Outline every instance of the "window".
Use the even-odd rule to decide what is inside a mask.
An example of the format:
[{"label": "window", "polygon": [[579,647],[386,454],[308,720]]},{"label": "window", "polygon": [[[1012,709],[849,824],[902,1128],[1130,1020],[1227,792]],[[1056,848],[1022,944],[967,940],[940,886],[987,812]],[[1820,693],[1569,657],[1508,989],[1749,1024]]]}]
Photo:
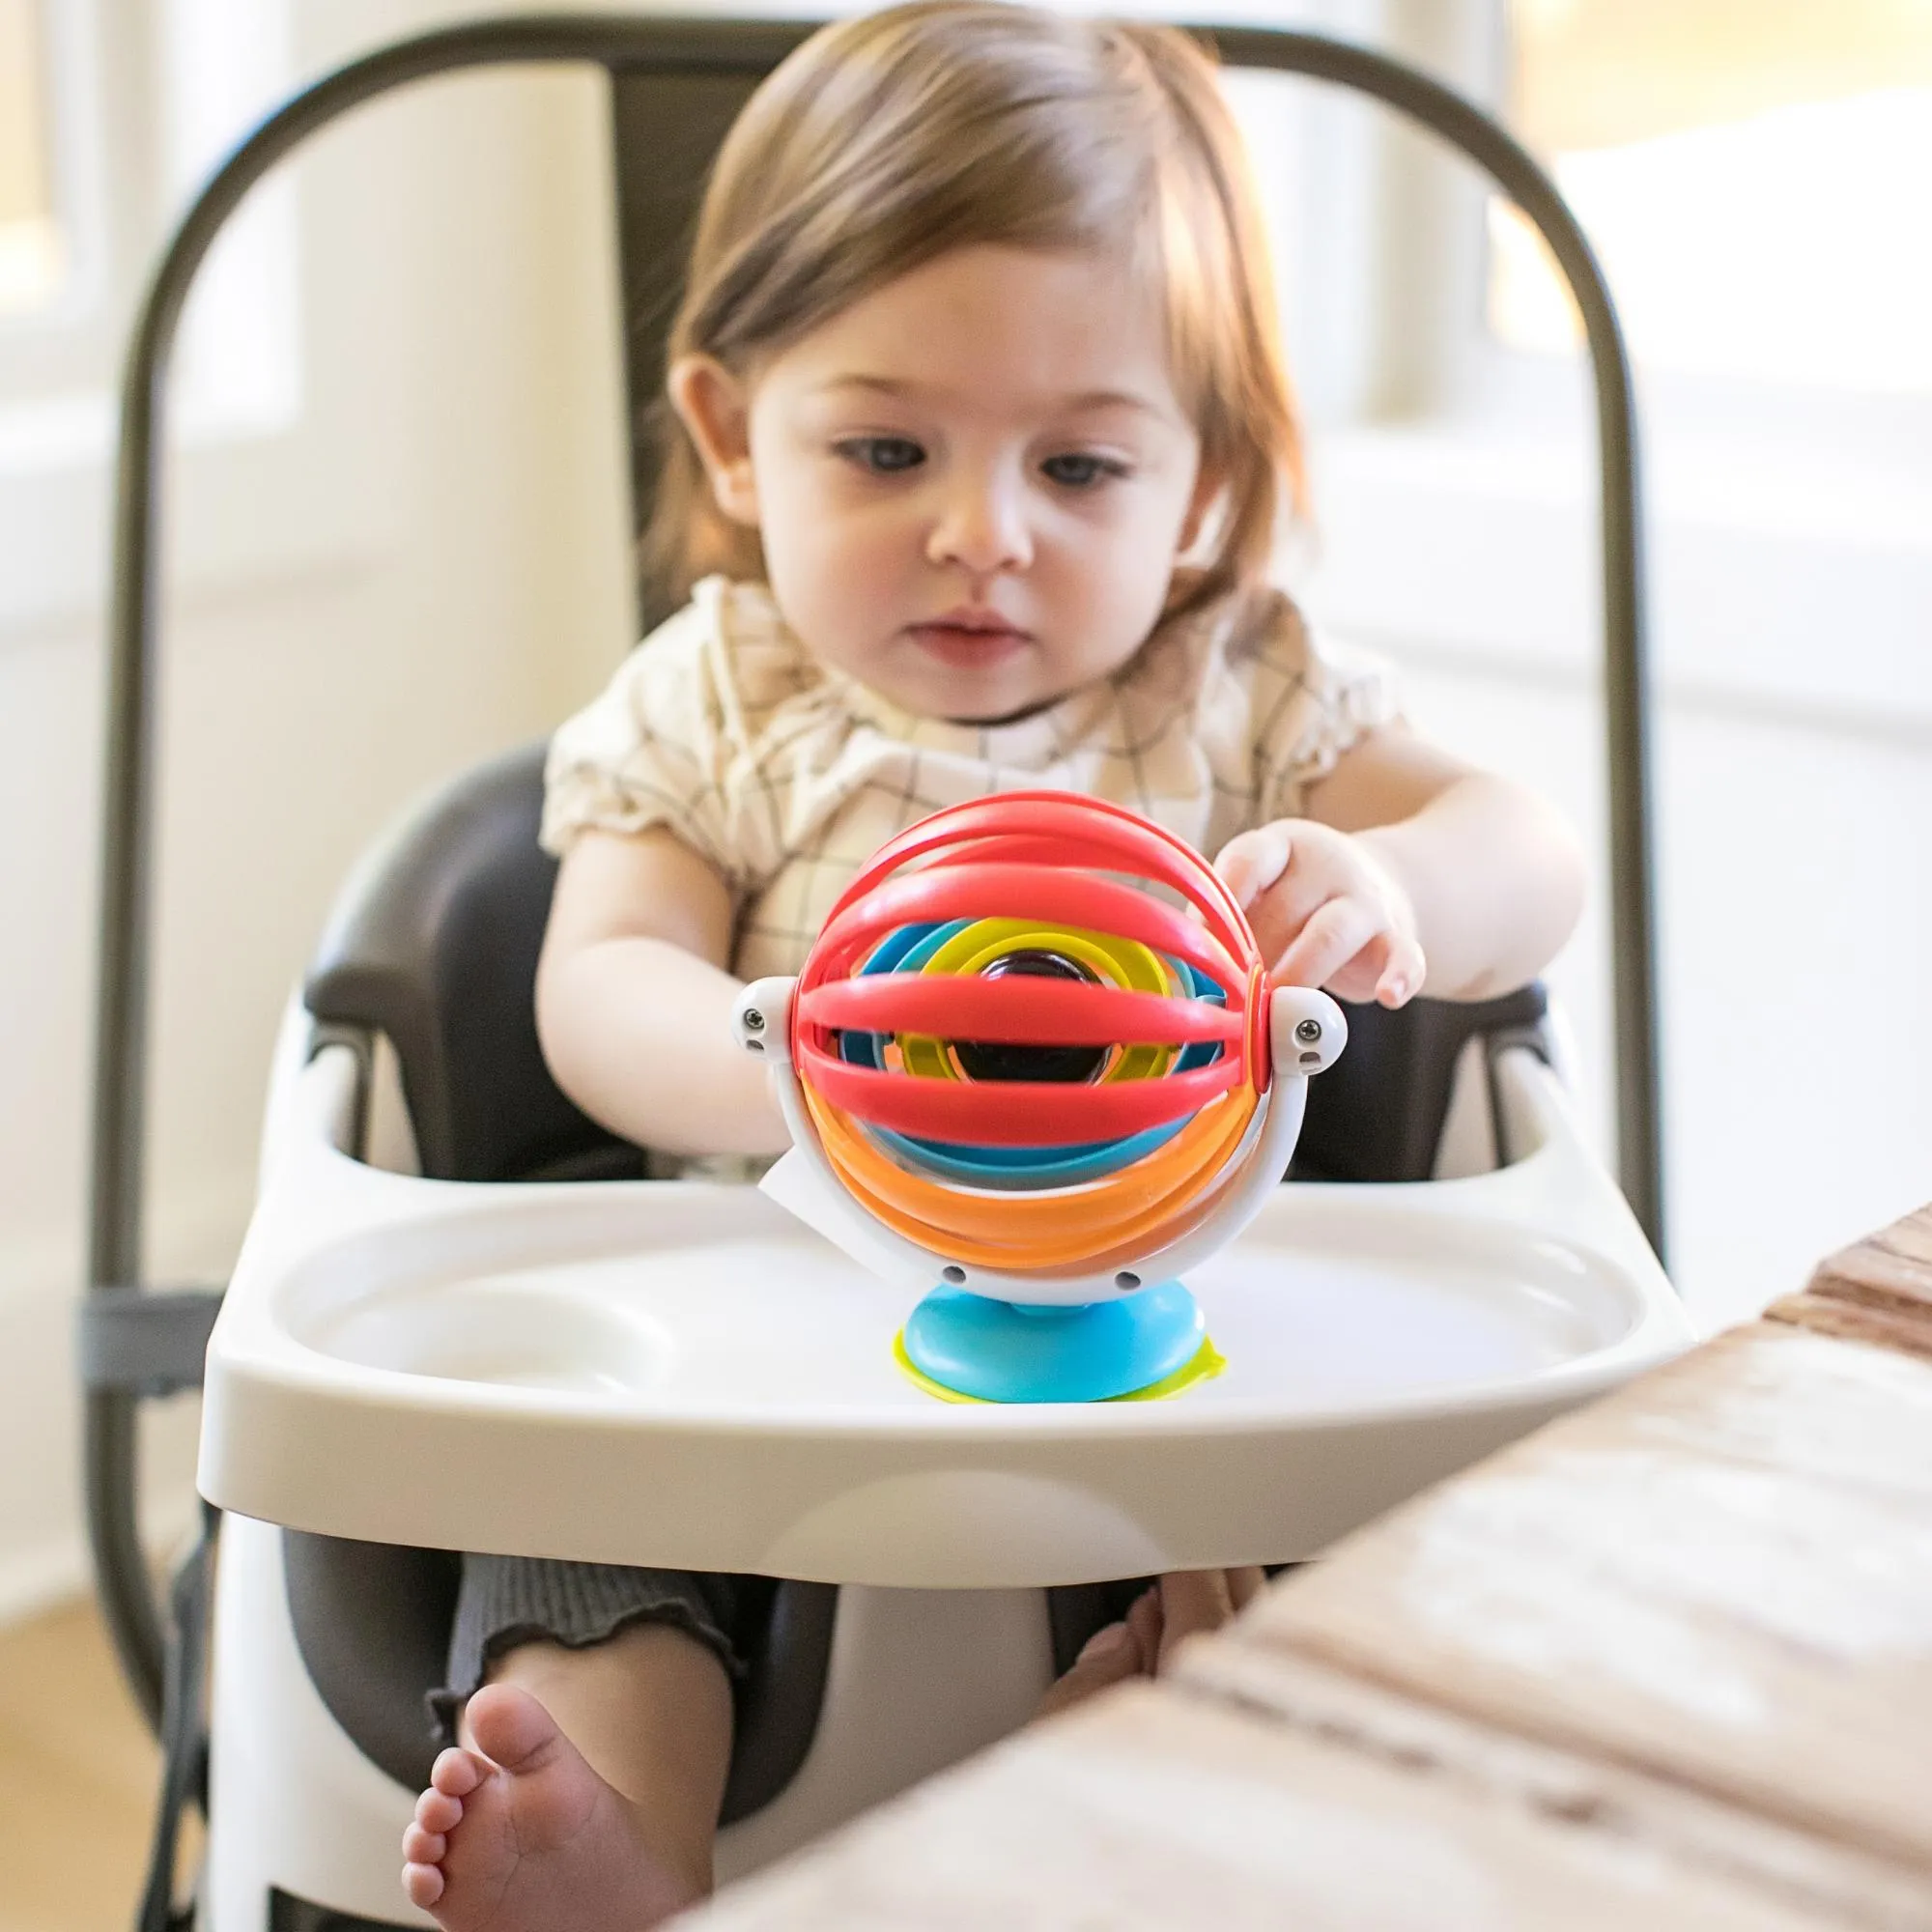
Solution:
[{"label": "window", "polygon": [[[293,183],[281,169],[261,184],[230,220],[199,275],[185,315],[176,376],[180,426],[188,437],[269,431],[290,423],[299,408],[299,328]],[[183,208],[242,133],[287,92],[294,74],[286,7],[254,0],[169,0],[159,13],[163,172],[172,208]]]},{"label": "window", "polygon": [[[286,0],[0,0],[0,405],[37,418],[96,416],[113,384],[135,302],[167,229],[227,149],[288,88],[292,75]],[[175,379],[182,426],[189,435],[278,426],[292,417],[296,384],[294,227],[291,187],[278,177],[264,185],[225,231],[193,294]],[[40,443],[0,422],[0,445],[30,457]]]},{"label": "window", "polygon": [[[0,525],[9,563],[0,576],[0,649],[12,634],[71,619],[100,597],[104,467],[113,448],[115,389],[136,304],[167,230],[222,154],[292,84],[291,0],[0,0]],[[264,183],[225,230],[194,287],[173,362],[168,427],[171,445],[206,459],[202,494],[226,492],[244,504],[269,498],[259,472],[278,442],[289,459],[305,425],[294,187],[281,174]],[[237,511],[182,529],[180,572],[219,576],[279,554],[269,532]],[[319,512],[303,524],[310,548],[329,541]],[[321,459],[308,447],[297,466],[306,475]]]},{"label": "window", "polygon": [[61,289],[67,270],[66,241],[56,212],[48,126],[46,70],[36,0],[0,0],[0,319],[43,307]]},{"label": "window", "polygon": [[[1924,185],[1932,179],[1932,0],[1510,0],[1511,114],[1515,128],[1548,164],[1602,256],[1636,357],[1650,367],[1870,391],[1932,393],[1932,251],[1925,246]],[[1499,202],[1491,209],[1490,328],[1507,348],[1566,352],[1577,339],[1574,312],[1528,224]]]}]

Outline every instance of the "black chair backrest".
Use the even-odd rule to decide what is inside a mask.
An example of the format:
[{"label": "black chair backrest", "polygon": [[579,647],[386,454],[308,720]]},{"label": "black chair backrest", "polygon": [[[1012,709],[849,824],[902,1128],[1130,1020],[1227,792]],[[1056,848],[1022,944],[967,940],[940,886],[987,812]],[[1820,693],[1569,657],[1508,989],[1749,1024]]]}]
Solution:
[{"label": "black chair backrest", "polygon": [[[718,148],[753,88],[742,77],[701,73],[667,75],[619,71],[611,76],[613,140],[628,395],[630,400],[634,526],[642,528],[652,499],[657,425],[669,324],[682,293],[684,270],[703,187]],[[640,629],[645,632],[669,613],[640,585]]]},{"label": "black chair backrest", "polygon": [[1290,1178],[1346,1182],[1420,1181],[1432,1178],[1463,1051],[1470,1039],[1535,1035],[1548,1010],[1545,991],[1540,981],[1488,1002],[1451,1002],[1418,998],[1395,1012],[1374,1005],[1344,1005],[1350,1033],[1347,1050],[1333,1066],[1310,1083],[1307,1110]]},{"label": "black chair backrest", "polygon": [[464,775],[430,799],[367,854],[342,892],[321,941],[304,989],[305,1006],[318,1021],[384,1034],[395,1049],[422,1172],[434,1179],[471,1180],[636,1177],[640,1157],[583,1115],[557,1088],[541,1059],[531,991],[557,866],[536,843],[542,795],[542,745],[512,752]]}]

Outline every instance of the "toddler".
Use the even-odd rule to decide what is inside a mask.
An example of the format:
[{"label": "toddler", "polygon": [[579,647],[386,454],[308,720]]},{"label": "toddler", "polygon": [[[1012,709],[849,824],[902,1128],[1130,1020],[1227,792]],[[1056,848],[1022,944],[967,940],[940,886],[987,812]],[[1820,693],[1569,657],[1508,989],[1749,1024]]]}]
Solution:
[{"label": "toddler", "polygon": [[[664,1156],[772,1157],[787,1139],[761,1067],[733,1045],[730,1009],[744,980],[797,970],[834,897],[879,844],[932,810],[1004,788],[1058,786],[1126,804],[1217,857],[1278,977],[1357,1001],[1488,997],[1528,980],[1566,939],[1579,906],[1581,867],[1572,838],[1539,802],[1406,730],[1385,670],[1316,638],[1266,573],[1300,485],[1300,454],[1253,189],[1208,59],[1180,33],[970,0],[926,0],[824,29],[772,74],[730,132],[708,188],[668,360],[670,424],[647,543],[650,565],[684,606],[629,658],[607,692],[556,735],[549,766],[544,839],[562,859],[535,995],[541,1041],[557,1082],[595,1119]],[[762,1605],[757,1579],[469,1556],[441,1707],[456,1728],[404,1842],[408,1895],[449,1928],[586,1932],[654,1923],[707,1891],[743,1633]],[[1241,1572],[1169,1578],[1094,1642],[1049,1702],[1159,1664],[1176,1638],[1231,1614],[1259,1582]]]}]

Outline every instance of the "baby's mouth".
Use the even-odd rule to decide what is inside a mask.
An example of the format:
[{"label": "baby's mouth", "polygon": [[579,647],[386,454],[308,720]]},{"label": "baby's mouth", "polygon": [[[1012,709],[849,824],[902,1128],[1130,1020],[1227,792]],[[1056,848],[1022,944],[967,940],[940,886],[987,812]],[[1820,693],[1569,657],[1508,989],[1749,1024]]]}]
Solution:
[{"label": "baby's mouth", "polygon": [[975,612],[955,614],[908,626],[909,635],[940,661],[954,668],[979,668],[991,664],[1027,645],[1031,634],[997,617]]}]

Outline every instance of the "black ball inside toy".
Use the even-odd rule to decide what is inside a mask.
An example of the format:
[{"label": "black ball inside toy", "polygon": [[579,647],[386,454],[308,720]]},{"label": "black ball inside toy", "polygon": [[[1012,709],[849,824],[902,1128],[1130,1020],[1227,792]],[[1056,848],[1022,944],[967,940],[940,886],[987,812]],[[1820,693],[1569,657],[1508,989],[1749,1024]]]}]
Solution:
[{"label": "black ball inside toy", "polygon": [[[1025,1081],[1081,1083],[1094,1081],[1105,1066],[1109,1049],[1094,1046],[1045,1046],[960,1040],[952,1046],[959,1068],[972,1080],[997,1082]],[[1043,950],[1019,950],[992,961],[982,977],[991,979],[1015,975],[1096,983],[1094,975],[1065,955]]]}]

